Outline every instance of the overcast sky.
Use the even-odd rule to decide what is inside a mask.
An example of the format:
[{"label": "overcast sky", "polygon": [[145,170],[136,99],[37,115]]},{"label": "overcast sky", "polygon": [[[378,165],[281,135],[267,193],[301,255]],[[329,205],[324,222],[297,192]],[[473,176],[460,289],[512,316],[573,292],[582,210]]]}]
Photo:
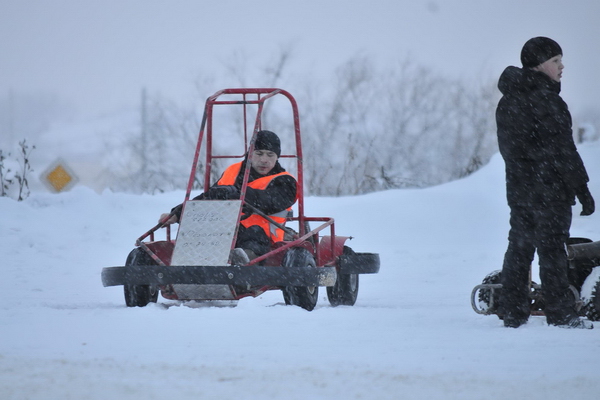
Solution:
[{"label": "overcast sky", "polygon": [[[87,113],[97,113],[115,110],[119,107],[137,104],[143,87],[179,102],[186,101],[195,92],[194,81],[198,76],[214,74],[237,54],[247,55],[250,61],[271,59],[283,48],[292,47],[293,63],[289,73],[310,76],[330,76],[334,68],[359,54],[370,56],[379,63],[389,63],[411,57],[415,62],[456,78],[488,77],[496,79],[508,64],[520,66],[519,55],[523,42],[534,36],[549,36],[558,41],[564,52],[563,96],[575,114],[587,107],[600,108],[600,0],[430,0],[309,0],[295,1],[273,0],[161,0],[0,0],[0,97],[6,98],[9,92],[29,94],[55,94]],[[214,87],[204,97],[222,87]]]}]

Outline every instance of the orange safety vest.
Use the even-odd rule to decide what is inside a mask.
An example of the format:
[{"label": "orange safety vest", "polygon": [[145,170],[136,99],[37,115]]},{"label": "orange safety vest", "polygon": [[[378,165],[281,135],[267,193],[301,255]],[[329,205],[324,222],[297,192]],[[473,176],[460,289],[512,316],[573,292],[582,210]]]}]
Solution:
[{"label": "orange safety vest", "polygon": [[[242,225],[247,228],[251,226],[260,226],[273,243],[284,240],[284,231],[260,215],[252,214],[251,216],[241,221]],[[216,185],[234,185],[242,165],[242,161],[228,167],[218,181]],[[293,176],[287,172],[279,173],[258,178],[248,183],[248,187],[260,190],[265,190],[271,181],[276,177],[286,175]],[[292,207],[277,213],[268,216],[279,224],[284,225],[287,219],[287,215],[292,209]]]}]

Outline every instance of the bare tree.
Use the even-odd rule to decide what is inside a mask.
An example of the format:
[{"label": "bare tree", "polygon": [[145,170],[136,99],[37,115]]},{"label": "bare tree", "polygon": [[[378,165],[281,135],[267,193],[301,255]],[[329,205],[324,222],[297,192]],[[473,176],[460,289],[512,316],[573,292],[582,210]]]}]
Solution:
[{"label": "bare tree", "polygon": [[[310,146],[310,154],[317,155],[307,160],[310,193],[314,194],[333,195],[346,195],[393,188],[427,186],[463,176],[468,167],[472,171],[487,162],[492,153],[487,150],[494,144],[489,132],[494,112],[489,112],[488,92],[473,92],[460,82],[443,78],[426,69],[405,60],[393,68],[377,70],[367,57],[355,57],[339,68],[332,102],[310,108],[323,114],[323,119],[311,115],[311,129],[319,133],[307,141]],[[319,98],[312,92],[312,98]]]},{"label": "bare tree", "polygon": [[189,173],[189,167],[193,154],[196,136],[199,128],[196,111],[183,109],[164,99],[159,96],[147,97],[147,101],[141,108],[140,132],[128,132],[123,135],[124,139],[121,143],[113,143],[107,144],[109,157],[105,161],[113,190],[141,193],[152,193],[172,190],[184,187]]},{"label": "bare tree", "polygon": [[0,148],[0,197],[17,197],[17,201],[23,201],[30,195],[29,182],[29,175],[33,170],[30,163],[31,153],[35,148],[35,146],[30,146],[25,139],[19,142],[20,152],[20,158],[11,162],[17,165],[17,168],[14,172],[8,165],[11,161],[7,158],[12,154],[8,152],[6,157]]},{"label": "bare tree", "polygon": [[[350,195],[394,188],[429,186],[467,175],[484,165],[496,150],[493,114],[497,94],[492,85],[486,84],[474,89],[459,81],[443,77],[408,60],[378,69],[367,55],[357,55],[337,68],[334,79],[326,85],[311,81],[304,85],[305,91],[295,95],[299,105],[303,133],[305,190],[312,195]],[[119,156],[121,171],[129,171],[120,183],[113,186],[146,192],[161,191],[184,187],[192,155],[188,154],[196,141],[202,109],[196,105],[195,109],[185,110],[155,96],[147,105],[146,140],[141,144],[139,136],[130,131],[125,148]],[[223,69],[226,77],[206,77],[197,87],[200,93],[214,93],[214,87],[231,87],[232,76],[242,86],[249,82],[252,87],[283,86],[289,81],[288,66],[293,54],[289,48],[284,48],[271,60],[254,60],[237,51]],[[215,144],[217,150],[228,150],[217,146],[233,146],[250,127],[243,127],[241,116],[232,110],[218,115],[230,141],[224,144]],[[292,131],[288,110],[270,102],[263,121],[263,128],[279,132]],[[225,166],[219,165],[212,170],[216,178]],[[226,79],[229,84],[219,86],[220,79]],[[147,161],[142,169],[142,151]]]}]

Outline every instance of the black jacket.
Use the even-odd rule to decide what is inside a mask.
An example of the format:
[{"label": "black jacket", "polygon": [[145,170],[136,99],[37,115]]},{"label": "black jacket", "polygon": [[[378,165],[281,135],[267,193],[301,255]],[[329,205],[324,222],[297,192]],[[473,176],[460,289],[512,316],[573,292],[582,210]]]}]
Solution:
[{"label": "black jacket", "polygon": [[574,204],[575,194],[580,188],[585,186],[589,179],[581,158],[573,141],[571,116],[567,106],[560,96],[560,83],[554,81],[542,72],[514,67],[507,67],[499,79],[498,87],[503,95],[496,110],[497,133],[500,152],[505,161],[506,171],[507,197],[509,206],[518,205],[548,204],[557,202]]}]

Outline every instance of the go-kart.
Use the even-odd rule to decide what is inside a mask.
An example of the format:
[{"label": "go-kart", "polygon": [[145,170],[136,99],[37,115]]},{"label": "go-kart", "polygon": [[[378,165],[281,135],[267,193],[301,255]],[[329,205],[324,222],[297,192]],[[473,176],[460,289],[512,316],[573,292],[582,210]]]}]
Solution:
[{"label": "go-kart", "polygon": [[[127,257],[125,266],[107,267],[102,269],[102,282],[105,287],[123,285],[126,306],[131,307],[142,307],[157,301],[159,292],[165,299],[187,301],[236,300],[251,296],[256,297],[269,290],[281,290],[286,305],[295,305],[310,311],[317,305],[319,287],[326,287],[327,297],[332,306],[352,306],[356,303],[359,287],[359,275],[377,273],[380,266],[379,254],[354,252],[346,243],[350,237],[336,235],[334,219],[329,217],[307,217],[304,210],[304,185],[302,145],[298,109],[295,99],[287,91],[273,88],[254,89],[226,89],[217,92],[206,101],[176,237],[172,239],[170,226],[163,220],[137,239],[136,246]],[[297,215],[288,215],[284,224],[278,223],[243,201],[249,175],[246,167],[239,200],[189,200],[195,183],[202,182],[205,191],[211,187],[211,180],[218,176],[221,159],[241,160],[253,149],[256,133],[262,129],[265,109],[276,99],[283,99],[292,118],[289,132],[278,131],[283,143],[287,139],[288,149],[282,148],[280,159],[290,163],[295,173],[298,188]],[[273,243],[269,252],[253,259],[245,265],[237,265],[231,256],[235,244],[242,211],[249,208],[286,232],[284,240]],[[235,127],[239,132],[232,133],[232,124],[219,131],[216,127],[223,107],[238,109]],[[239,150],[225,150],[237,133]],[[155,233],[164,228],[165,240],[155,240]],[[227,114],[223,120],[231,121],[231,115]],[[199,161],[203,153],[204,165]]]},{"label": "go-kart", "polygon": [[[600,241],[595,241],[585,238],[573,238],[568,239],[567,246],[567,254],[569,263],[568,276],[571,291],[574,297],[577,311],[580,316],[584,316],[593,321],[600,321],[600,266],[600,250]],[[499,312],[502,287],[501,280],[502,270],[495,270],[488,274],[483,280],[481,284],[475,286],[471,293],[471,303],[473,310],[479,314],[488,315],[496,315],[500,318],[504,317]],[[529,294],[531,315],[544,315],[545,308],[542,285],[531,280]]]}]

